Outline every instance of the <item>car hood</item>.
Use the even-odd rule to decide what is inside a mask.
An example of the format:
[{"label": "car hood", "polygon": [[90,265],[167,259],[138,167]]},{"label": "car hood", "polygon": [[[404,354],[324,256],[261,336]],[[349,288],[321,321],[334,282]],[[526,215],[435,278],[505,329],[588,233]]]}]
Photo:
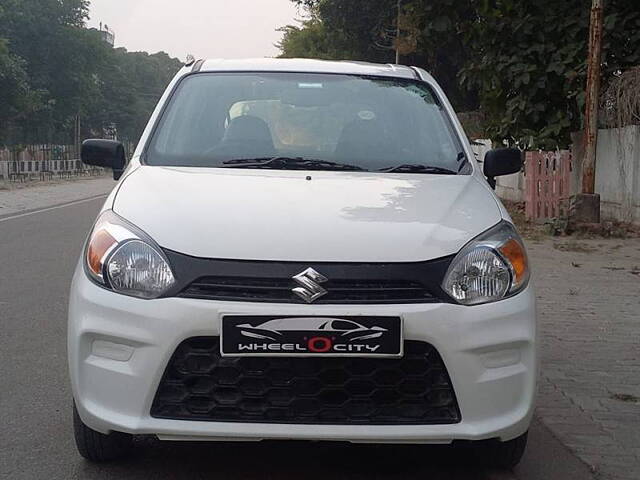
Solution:
[{"label": "car hood", "polygon": [[161,247],[192,256],[208,258],[316,262],[407,262],[428,260],[455,253],[474,237],[500,221],[501,213],[495,198],[487,185],[470,175],[372,174],[361,172],[296,171],[142,166],[130,174],[121,184],[113,205],[114,211],[148,233]]}]

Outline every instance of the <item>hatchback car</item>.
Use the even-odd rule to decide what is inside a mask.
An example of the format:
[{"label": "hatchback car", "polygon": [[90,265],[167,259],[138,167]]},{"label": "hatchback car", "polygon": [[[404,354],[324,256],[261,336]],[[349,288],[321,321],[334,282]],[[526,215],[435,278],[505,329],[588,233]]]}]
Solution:
[{"label": "hatchback car", "polygon": [[525,249],[509,215],[494,193],[495,176],[519,172],[522,162],[518,149],[490,150],[480,168],[456,115],[440,87],[423,69],[404,66],[306,60],[203,60],[184,67],[168,86],[128,164],[121,144],[112,140],[86,140],[81,154],[85,164],[111,168],[118,183],[100,211],[78,262],[70,294],[68,334],[69,367],[73,393],[75,437],[80,454],[93,461],[113,460],[129,451],[133,434],[152,434],[163,440],[232,440],[297,439],[376,443],[465,443],[491,464],[512,467],[522,456],[533,411],[537,372],[535,299]]}]

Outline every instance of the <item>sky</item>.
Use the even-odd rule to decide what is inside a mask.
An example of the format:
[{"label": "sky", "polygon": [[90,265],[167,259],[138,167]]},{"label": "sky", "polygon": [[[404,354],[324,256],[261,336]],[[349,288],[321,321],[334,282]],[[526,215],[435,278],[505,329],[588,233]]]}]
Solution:
[{"label": "sky", "polygon": [[288,24],[293,24],[302,14],[290,0],[91,0],[89,26],[99,27],[100,21],[114,31],[116,47],[124,47],[131,51],[146,51],[150,53],[164,51],[184,61],[187,54],[192,54],[197,58],[238,58],[276,56],[280,51],[273,45],[280,40],[282,34],[275,29]]}]

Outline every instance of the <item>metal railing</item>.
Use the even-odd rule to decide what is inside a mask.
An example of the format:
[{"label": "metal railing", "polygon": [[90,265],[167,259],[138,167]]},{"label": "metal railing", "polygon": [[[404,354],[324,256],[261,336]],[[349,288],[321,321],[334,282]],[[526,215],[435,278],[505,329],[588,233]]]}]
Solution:
[{"label": "metal railing", "polygon": [[21,182],[50,180],[55,178],[62,179],[68,179],[74,177],[104,175],[105,169],[95,167],[88,167],[81,162],[74,146],[56,145],[31,145],[17,149],[0,149],[0,180],[7,182]]}]

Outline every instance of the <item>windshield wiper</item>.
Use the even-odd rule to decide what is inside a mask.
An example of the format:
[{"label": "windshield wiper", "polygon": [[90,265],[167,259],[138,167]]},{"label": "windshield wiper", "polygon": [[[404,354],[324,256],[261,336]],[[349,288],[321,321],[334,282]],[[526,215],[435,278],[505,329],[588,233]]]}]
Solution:
[{"label": "windshield wiper", "polygon": [[272,160],[275,158],[281,158],[279,157],[256,157],[254,158],[240,158],[223,161],[223,166],[227,165],[232,166],[243,164],[249,164],[260,163]]},{"label": "windshield wiper", "polygon": [[224,161],[222,167],[227,168],[264,168],[287,169],[310,170],[337,170],[364,171],[365,169],[354,165],[344,164],[323,160],[298,157],[286,157],[279,156],[275,157],[246,159],[235,159]]},{"label": "windshield wiper", "polygon": [[424,165],[416,164],[403,164],[384,168],[378,170],[379,172],[398,173],[412,173],[435,174],[451,174],[455,175],[458,172],[445,168],[441,167]]}]

